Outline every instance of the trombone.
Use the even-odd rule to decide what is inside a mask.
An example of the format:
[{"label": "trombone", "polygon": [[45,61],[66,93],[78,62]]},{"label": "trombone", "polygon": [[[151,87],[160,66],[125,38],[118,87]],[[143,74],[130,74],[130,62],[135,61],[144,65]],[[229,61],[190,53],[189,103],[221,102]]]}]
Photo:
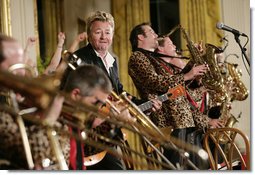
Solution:
[{"label": "trombone", "polygon": [[172,137],[170,139],[162,133],[160,129],[139,109],[127,96],[125,91],[119,97],[116,93],[112,92],[111,94],[117,99],[127,104],[127,107],[131,114],[137,119],[138,123],[140,123],[140,127],[139,131],[145,131],[146,133],[147,138],[151,138],[150,139],[155,141],[165,147],[173,149],[179,152],[180,156],[182,156],[192,168],[197,169],[198,169],[189,159],[186,155],[186,154],[185,150],[193,152],[197,154],[205,162],[208,158],[208,154],[202,149],[198,147],[176,138]]},{"label": "trombone", "polygon": [[[17,92],[19,92],[27,97],[31,97],[36,107],[40,109],[45,110],[49,108],[53,97],[60,93],[50,89],[46,86],[38,79],[34,78],[32,79],[19,76],[11,74],[11,73],[0,70],[0,84],[7,88],[12,89]],[[68,107],[64,105],[63,111],[72,115],[73,112],[86,113],[93,113],[97,115],[97,117],[101,117],[110,122],[116,125],[129,129],[133,132],[140,134],[146,135],[146,132],[138,132],[128,125],[126,121],[122,121],[114,120],[112,115],[110,118],[93,106],[86,105],[82,103],[73,101],[70,100],[66,94],[61,94],[66,97],[66,100],[73,105]],[[98,142],[94,142],[88,141],[83,137],[82,141],[87,144],[95,147],[108,150],[111,153],[120,157],[119,153],[114,152],[111,148],[105,145],[99,144]],[[169,165],[145,155],[138,152],[129,148],[125,148],[138,156],[143,157],[161,165],[170,169]],[[56,145],[52,147],[55,151],[56,156],[58,160],[58,163],[63,165],[61,169],[65,169],[67,167],[63,163],[63,156],[59,153],[60,148],[55,144],[54,140],[51,144]],[[42,120],[35,118],[31,113],[23,116],[22,117],[27,120],[38,124],[42,124],[48,127],[50,127]],[[96,135],[104,140],[113,143],[121,147],[125,147],[122,144],[111,139],[100,135]],[[84,123],[88,119],[90,119],[91,115],[84,115],[84,117],[79,116],[75,119]],[[146,166],[138,161],[134,160],[127,156],[123,155],[122,154],[122,158],[137,164],[141,164],[141,166]],[[83,126],[82,126],[85,133],[89,133],[91,131]],[[56,131],[61,132],[66,132],[57,128],[52,128]],[[74,126],[81,127],[77,123],[73,123]],[[51,130],[48,132],[52,133]],[[149,166],[146,164],[147,168]]]},{"label": "trombone", "polygon": [[[137,133],[138,131],[140,136],[141,136],[148,142],[145,137],[150,138],[163,145],[166,147],[170,148],[174,148],[175,150],[179,151],[182,156],[186,158],[188,163],[195,169],[197,169],[197,168],[190,160],[185,157],[185,151],[181,150],[179,150],[176,146],[176,145],[182,149],[188,150],[197,153],[201,158],[205,160],[207,159],[207,155],[205,151],[204,150],[187,143],[178,139],[174,138],[168,139],[151,120],[149,120],[147,116],[142,112],[138,108],[135,104],[132,103],[130,99],[129,100],[124,91],[119,97],[114,91],[112,91],[111,96],[115,99],[127,104],[128,111],[129,111],[132,116],[134,116],[134,120],[136,120],[139,122],[135,122],[131,123],[132,129],[133,127]],[[69,60],[68,64],[74,71],[76,68],[78,64],[79,66],[78,62],[79,58],[75,55],[71,53],[67,52],[66,51],[68,57],[67,61]],[[168,36],[169,36],[174,32],[182,26],[178,25],[170,31],[167,35]],[[108,101],[113,110],[119,114],[120,112]],[[165,161],[170,165],[171,169],[174,169],[171,163],[167,160]],[[153,147],[159,154],[159,151],[154,147]],[[162,154],[163,159],[166,159],[165,158]],[[150,142],[149,145],[151,145]]]}]

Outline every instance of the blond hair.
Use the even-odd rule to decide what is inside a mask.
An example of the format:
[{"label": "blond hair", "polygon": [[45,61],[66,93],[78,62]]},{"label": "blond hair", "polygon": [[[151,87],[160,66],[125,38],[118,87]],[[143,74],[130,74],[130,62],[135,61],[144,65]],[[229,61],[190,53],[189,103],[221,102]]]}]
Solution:
[{"label": "blond hair", "polygon": [[114,32],[114,20],[113,16],[109,13],[102,11],[95,11],[97,12],[93,12],[87,19],[87,34],[89,35],[91,31],[91,26],[93,22],[98,21],[105,22],[109,22]]}]

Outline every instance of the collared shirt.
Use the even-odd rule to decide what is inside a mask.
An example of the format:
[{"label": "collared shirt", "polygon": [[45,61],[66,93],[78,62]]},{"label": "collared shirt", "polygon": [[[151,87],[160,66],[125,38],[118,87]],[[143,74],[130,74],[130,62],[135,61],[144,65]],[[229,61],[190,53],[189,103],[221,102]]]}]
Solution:
[{"label": "collared shirt", "polygon": [[107,53],[105,57],[103,59],[96,50],[94,50],[97,55],[97,56],[101,58],[103,63],[104,63],[104,65],[109,75],[110,73],[109,68],[114,66],[113,65],[113,64],[115,60],[113,56],[108,52]]}]

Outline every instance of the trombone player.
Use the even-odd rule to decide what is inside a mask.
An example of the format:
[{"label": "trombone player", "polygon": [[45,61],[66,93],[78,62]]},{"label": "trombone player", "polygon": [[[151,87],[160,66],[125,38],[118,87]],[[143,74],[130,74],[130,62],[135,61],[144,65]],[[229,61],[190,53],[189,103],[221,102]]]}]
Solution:
[{"label": "trombone player", "polygon": [[[1,165],[1,169],[34,169],[39,170],[44,169],[49,170],[60,169],[56,164],[53,152],[49,142],[50,142],[45,133],[46,132],[44,127],[28,122],[26,124],[27,135],[31,149],[32,160],[27,166],[26,161],[27,157],[24,153],[24,149],[22,144],[20,131],[14,117],[9,113],[1,111],[0,114],[0,136],[1,140],[0,149],[1,158],[5,159]],[[93,66],[83,66],[71,73],[65,86],[64,91],[70,94],[71,99],[92,105],[99,105],[103,103],[111,91],[111,85],[108,79],[100,69]],[[7,70],[11,66],[18,63],[24,63],[23,50],[17,41],[13,38],[4,35],[0,35],[0,64],[1,70]],[[76,151],[83,147],[79,146],[80,142],[75,142],[71,137],[71,146],[70,143],[70,138],[60,134],[59,141],[61,150],[64,156],[63,164],[68,164],[70,169],[85,169],[83,162],[83,151]],[[64,99],[63,97],[58,97],[53,100],[52,107],[47,111],[47,115],[44,117],[41,115],[44,119],[44,123],[51,126],[57,125],[59,117]],[[8,100],[6,95],[1,92],[1,106],[7,103]],[[99,119],[95,119],[92,123],[92,127],[96,127],[103,121]],[[26,71],[19,69],[13,73],[24,75]],[[64,124],[62,126],[66,131],[69,127]],[[76,152],[79,154],[72,154],[72,152]],[[85,77],[84,75],[89,75]]]},{"label": "trombone player", "polygon": [[[50,166],[49,162],[52,157],[51,150],[49,146],[49,142],[45,135],[45,130],[41,127],[28,122],[25,123],[26,130],[25,135],[27,134],[27,140],[29,143],[24,146],[24,142],[22,142],[22,138],[25,138],[24,133],[21,133],[21,129],[16,119],[16,116],[13,116],[9,113],[1,110],[0,113],[0,154],[2,159],[4,159],[3,164],[0,165],[0,169],[55,169],[55,166]],[[5,35],[0,33],[0,65],[1,71],[9,71],[10,67],[14,66],[18,64],[24,64],[24,54],[23,50],[21,46],[16,39]],[[63,102],[63,97],[56,97],[52,104],[53,108],[46,112],[40,115],[47,121],[48,120],[53,121],[50,116],[58,116],[61,110],[61,105],[58,104]],[[7,106],[13,111],[15,111],[9,94],[10,89],[4,87],[4,85],[1,85],[1,107]],[[25,69],[14,69],[12,73],[22,76],[24,76],[26,73]],[[22,103],[24,99],[20,94],[16,93],[15,101]],[[67,144],[69,140],[63,140],[63,145]],[[29,148],[27,149],[24,152],[24,148]],[[67,153],[70,150],[66,150]]]},{"label": "trombone player", "polygon": [[[86,104],[93,105],[100,107],[105,104],[106,100],[112,89],[111,83],[104,73],[101,69],[92,65],[85,65],[79,67],[68,75],[63,91],[70,94],[71,99],[75,101],[79,101]],[[90,150],[87,149],[92,148],[82,144],[78,145],[76,143],[77,147],[72,149],[77,149],[77,155],[71,156],[70,162],[72,166],[84,166],[84,161],[83,157],[91,154]],[[102,120],[104,119],[96,118],[89,121],[86,125],[91,125],[87,128],[93,128],[96,130],[101,130],[98,128],[104,127],[104,132],[108,132],[111,128],[111,126]],[[71,153],[75,151],[71,149]],[[74,132],[79,132],[78,130]],[[75,158],[72,157],[77,157]]]}]

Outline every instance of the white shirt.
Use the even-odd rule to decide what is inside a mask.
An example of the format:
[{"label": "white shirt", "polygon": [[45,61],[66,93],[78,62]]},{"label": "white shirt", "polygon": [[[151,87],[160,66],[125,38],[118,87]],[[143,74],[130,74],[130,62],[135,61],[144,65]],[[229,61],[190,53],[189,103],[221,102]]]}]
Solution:
[{"label": "white shirt", "polygon": [[105,57],[103,58],[102,59],[98,52],[94,50],[97,55],[97,56],[101,58],[103,63],[104,63],[104,65],[108,73],[109,74],[110,74],[109,69],[111,67],[113,67],[113,64],[115,60],[113,56],[108,52],[107,53]]}]

